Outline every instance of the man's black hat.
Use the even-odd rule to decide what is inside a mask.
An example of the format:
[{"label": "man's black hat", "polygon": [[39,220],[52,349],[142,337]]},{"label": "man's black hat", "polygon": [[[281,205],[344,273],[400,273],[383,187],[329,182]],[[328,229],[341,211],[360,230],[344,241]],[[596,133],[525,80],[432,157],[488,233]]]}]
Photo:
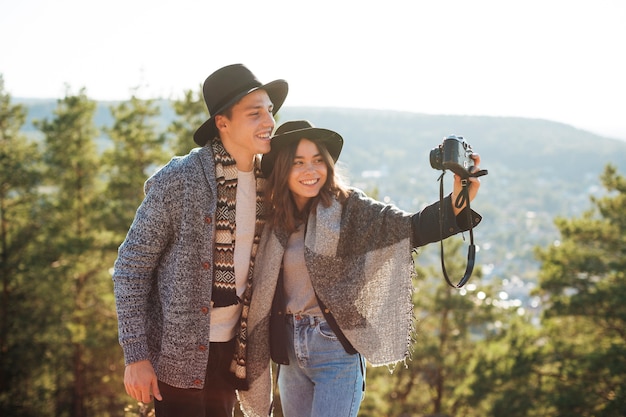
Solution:
[{"label": "man's black hat", "polygon": [[203,86],[203,96],[209,112],[210,118],[198,128],[194,135],[194,140],[199,146],[203,146],[217,135],[214,117],[223,112],[236,103],[246,95],[259,89],[265,90],[273,104],[273,115],[280,109],[288,93],[288,85],[286,81],[281,79],[265,84],[261,83],[248,68],[241,64],[233,64],[217,70],[206,79]]}]

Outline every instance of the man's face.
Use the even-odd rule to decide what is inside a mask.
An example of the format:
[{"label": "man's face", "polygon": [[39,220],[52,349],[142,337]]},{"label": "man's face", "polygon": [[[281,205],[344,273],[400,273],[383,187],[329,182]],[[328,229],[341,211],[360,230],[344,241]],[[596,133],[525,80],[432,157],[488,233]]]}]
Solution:
[{"label": "man's face", "polygon": [[265,90],[257,90],[245,96],[236,104],[232,107],[230,119],[223,115],[218,115],[215,121],[224,145],[230,153],[252,158],[256,154],[264,154],[270,152],[270,138],[275,126],[275,121],[272,113],[273,104]]}]

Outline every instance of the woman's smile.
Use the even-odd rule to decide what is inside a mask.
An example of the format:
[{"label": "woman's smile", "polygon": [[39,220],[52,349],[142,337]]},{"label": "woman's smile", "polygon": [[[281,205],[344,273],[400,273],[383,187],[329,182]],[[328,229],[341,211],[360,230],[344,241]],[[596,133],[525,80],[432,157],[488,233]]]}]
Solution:
[{"label": "woman's smile", "polygon": [[315,143],[307,139],[302,139],[298,145],[289,176],[288,183],[298,209],[302,210],[310,199],[316,197],[326,182],[328,170],[326,164]]}]

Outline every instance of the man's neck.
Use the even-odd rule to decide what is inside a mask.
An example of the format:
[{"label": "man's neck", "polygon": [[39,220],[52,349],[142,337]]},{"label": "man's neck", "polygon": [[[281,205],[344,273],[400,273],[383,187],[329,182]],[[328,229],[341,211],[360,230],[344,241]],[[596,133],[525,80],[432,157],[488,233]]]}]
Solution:
[{"label": "man's neck", "polygon": [[248,150],[240,147],[235,146],[227,140],[226,141],[222,140],[223,145],[226,150],[236,162],[237,170],[245,172],[249,172],[253,170],[254,166],[254,159],[255,155]]}]

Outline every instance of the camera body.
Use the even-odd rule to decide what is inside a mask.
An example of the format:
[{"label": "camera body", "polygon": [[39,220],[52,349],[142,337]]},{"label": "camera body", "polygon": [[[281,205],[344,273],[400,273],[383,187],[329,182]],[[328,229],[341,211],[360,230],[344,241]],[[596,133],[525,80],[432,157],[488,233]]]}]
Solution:
[{"label": "camera body", "polygon": [[442,144],[430,151],[430,163],[433,168],[439,170],[449,170],[463,178],[471,177],[470,168],[474,166],[474,161],[472,158],[473,152],[469,143],[461,136],[450,135],[444,138]]}]

